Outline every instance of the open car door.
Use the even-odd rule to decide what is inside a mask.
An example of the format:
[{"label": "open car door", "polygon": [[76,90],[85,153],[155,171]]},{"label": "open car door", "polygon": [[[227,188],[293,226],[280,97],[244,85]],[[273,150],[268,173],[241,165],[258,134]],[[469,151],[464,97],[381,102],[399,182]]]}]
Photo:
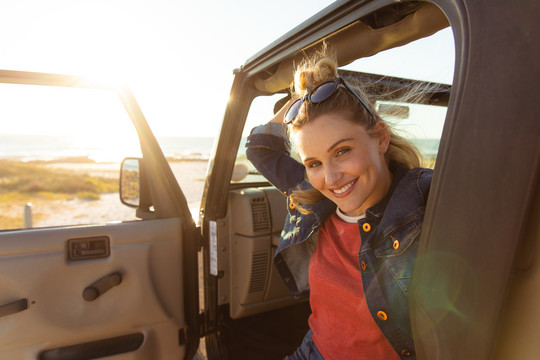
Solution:
[{"label": "open car door", "polygon": [[[40,146],[41,160],[9,161],[1,160],[0,191],[5,207],[9,196],[15,202],[23,197],[34,202],[33,228],[7,222],[10,218],[4,207],[0,232],[0,359],[98,359],[175,359],[192,358],[198,346],[197,241],[196,228],[185,199],[172,172],[130,91],[68,76],[10,71],[0,71],[2,97],[19,110],[10,112],[3,107],[2,124],[9,127],[20,121],[33,110],[27,128],[36,127],[35,141],[29,143],[28,148]],[[93,174],[95,163],[91,159],[44,161],[51,142],[58,148],[61,135],[72,131],[78,141],[87,141],[90,149],[99,145],[108,156],[115,150],[125,150],[124,156],[136,155],[137,159],[127,162],[123,174],[135,175],[130,195],[125,195],[137,209],[123,206],[118,198],[117,185],[120,168],[113,163],[115,178],[111,185],[106,176]],[[68,188],[82,183],[87,185],[108,184],[116,190],[113,203],[120,206],[103,209],[93,220],[78,212],[84,207],[90,212],[93,200],[83,199],[89,191],[70,194]],[[124,139],[131,134],[137,144],[130,153]],[[66,121],[57,121],[69,107],[76,113]],[[83,178],[73,172],[76,167],[87,167]],[[76,98],[91,101],[85,105],[79,105],[71,96],[72,91]],[[123,128],[112,124],[120,118],[128,119]],[[28,141],[14,136],[9,141]],[[73,154],[67,144],[65,153]],[[105,128],[97,124],[105,119]],[[71,161],[70,170],[64,164]]]},{"label": "open car door", "polygon": [[[538,1],[443,0],[415,1],[374,0],[370,1],[338,1],[284,35],[246,61],[236,73],[214,157],[210,163],[200,219],[205,239],[204,256],[205,283],[205,341],[209,359],[281,359],[295,350],[307,330],[308,304],[290,299],[272,263],[285,216],[286,198],[257,175],[246,159],[242,143],[252,127],[270,119],[273,109],[280,108],[291,84],[295,65],[326,41],[336,52],[341,70],[364,58],[398,47],[407,47],[450,26],[453,36],[454,73],[451,87],[431,84],[430,106],[447,107],[440,120],[431,112],[428,125],[440,124],[439,133],[424,140],[435,140],[435,167],[409,299],[416,353],[406,350],[397,352],[402,359],[537,359],[539,350],[538,334],[540,315],[536,301],[540,293],[539,201],[540,153],[537,89],[539,46]],[[407,85],[407,79],[340,72],[341,76],[363,77],[362,82],[373,82],[375,93],[381,85],[383,94],[394,94]],[[390,67],[402,63],[407,64],[418,50],[391,56]],[[410,106],[413,128],[421,125]],[[434,46],[431,51],[445,50]],[[428,72],[432,63],[421,71]]]}]

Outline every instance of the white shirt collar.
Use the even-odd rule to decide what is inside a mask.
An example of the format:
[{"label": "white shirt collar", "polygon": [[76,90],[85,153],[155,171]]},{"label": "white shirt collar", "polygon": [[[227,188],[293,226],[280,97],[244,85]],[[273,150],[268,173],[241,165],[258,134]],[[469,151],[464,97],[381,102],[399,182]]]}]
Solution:
[{"label": "white shirt collar", "polygon": [[367,215],[363,214],[359,216],[350,216],[343,214],[339,208],[337,208],[336,211],[337,215],[343,220],[346,222],[351,223],[356,223],[360,220],[365,218],[366,216]]}]

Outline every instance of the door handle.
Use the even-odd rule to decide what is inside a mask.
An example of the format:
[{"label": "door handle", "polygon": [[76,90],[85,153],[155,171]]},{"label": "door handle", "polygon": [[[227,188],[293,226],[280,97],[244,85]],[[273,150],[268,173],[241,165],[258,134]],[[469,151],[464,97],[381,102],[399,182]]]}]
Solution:
[{"label": "door handle", "polygon": [[17,313],[26,310],[28,307],[28,300],[26,299],[21,299],[14,302],[3,305],[0,306],[0,317],[2,317]]},{"label": "door handle", "polygon": [[123,279],[121,272],[114,272],[98,280],[89,286],[84,289],[82,296],[87,301],[93,301],[113,287],[120,285]]}]

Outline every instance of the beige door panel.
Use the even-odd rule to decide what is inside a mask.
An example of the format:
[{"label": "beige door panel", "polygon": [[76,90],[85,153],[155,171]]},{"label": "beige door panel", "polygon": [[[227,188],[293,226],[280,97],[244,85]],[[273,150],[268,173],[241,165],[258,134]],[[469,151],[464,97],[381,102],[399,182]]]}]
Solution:
[{"label": "beige door panel", "polygon": [[219,295],[220,304],[229,304],[231,319],[240,318],[292,305],[298,303],[291,296],[275,269],[272,260],[286,216],[286,197],[274,187],[265,187],[230,191],[228,216],[217,224],[217,250],[218,268],[220,272]]},{"label": "beige door panel", "polygon": [[[113,356],[114,359],[177,359],[183,357],[184,349],[178,345],[178,331],[184,327],[182,282],[181,223],[180,219],[162,219],[94,226],[18,231],[0,233],[0,350],[0,359],[36,359],[36,355],[47,350],[113,338],[117,338],[114,346],[124,349],[137,346],[137,350]],[[69,239],[94,239],[109,238],[111,255],[102,258],[74,261],[69,261],[67,253]],[[95,254],[97,249],[82,249],[83,254]],[[98,343],[98,347],[104,348],[104,343]]]}]

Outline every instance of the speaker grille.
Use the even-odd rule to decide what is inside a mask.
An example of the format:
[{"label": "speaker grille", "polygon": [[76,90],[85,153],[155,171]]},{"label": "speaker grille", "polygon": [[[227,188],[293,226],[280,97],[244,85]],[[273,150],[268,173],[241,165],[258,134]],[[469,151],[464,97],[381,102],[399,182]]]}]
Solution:
[{"label": "speaker grille", "polygon": [[264,252],[262,253],[254,253],[252,256],[252,262],[251,277],[249,289],[250,294],[258,292],[264,291],[266,287],[266,283],[268,263],[268,253]]},{"label": "speaker grille", "polygon": [[262,232],[266,233],[270,232],[271,227],[269,211],[267,202],[265,197],[259,197],[251,199],[251,205],[253,225],[253,232],[258,233]]}]

